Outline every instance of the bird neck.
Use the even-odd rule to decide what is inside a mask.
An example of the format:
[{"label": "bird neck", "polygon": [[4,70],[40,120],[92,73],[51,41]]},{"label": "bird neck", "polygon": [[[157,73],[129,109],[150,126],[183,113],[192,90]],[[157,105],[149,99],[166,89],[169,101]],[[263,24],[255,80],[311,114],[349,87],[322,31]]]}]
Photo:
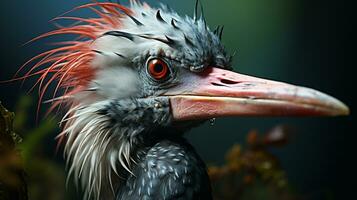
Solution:
[{"label": "bird neck", "polygon": [[97,198],[101,194],[114,194],[115,189],[120,186],[128,175],[132,173],[132,169],[137,159],[137,155],[161,141],[166,140],[170,140],[181,145],[186,144],[182,136],[183,132],[193,126],[186,126],[171,123],[170,110],[169,103],[167,98],[153,99],[148,98],[134,100],[130,99],[99,102],[89,106],[83,106],[73,107],[71,110],[62,134],[67,136],[65,151],[67,155],[67,161],[70,165],[69,176],[73,175],[76,182],[81,183],[87,195]]}]

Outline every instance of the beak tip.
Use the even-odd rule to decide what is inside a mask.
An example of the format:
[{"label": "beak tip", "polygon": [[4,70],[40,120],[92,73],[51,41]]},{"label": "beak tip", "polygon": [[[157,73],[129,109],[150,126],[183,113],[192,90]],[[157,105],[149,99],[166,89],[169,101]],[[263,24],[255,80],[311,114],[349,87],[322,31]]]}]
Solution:
[{"label": "beak tip", "polygon": [[348,106],[341,101],[333,97],[329,96],[329,97],[328,101],[323,102],[325,103],[323,107],[322,105],[322,109],[324,107],[325,112],[326,113],[321,115],[330,116],[347,116],[350,114],[350,110]]},{"label": "beak tip", "polygon": [[341,102],[340,103],[338,106],[338,109],[336,113],[336,116],[346,116],[350,115],[350,111],[349,107],[345,104]]},{"label": "beak tip", "polygon": [[350,114],[350,110],[348,106],[344,103],[336,98],[333,97],[328,95],[324,95],[327,97],[326,101],[330,108],[331,114],[331,116],[348,116]]},{"label": "beak tip", "polygon": [[348,106],[344,103],[338,99],[325,93],[312,89],[303,87],[299,87],[300,92],[301,90],[300,96],[304,97],[308,97],[305,99],[305,103],[315,105],[318,110],[322,111],[320,114],[323,116],[347,116],[350,114],[350,110]]}]

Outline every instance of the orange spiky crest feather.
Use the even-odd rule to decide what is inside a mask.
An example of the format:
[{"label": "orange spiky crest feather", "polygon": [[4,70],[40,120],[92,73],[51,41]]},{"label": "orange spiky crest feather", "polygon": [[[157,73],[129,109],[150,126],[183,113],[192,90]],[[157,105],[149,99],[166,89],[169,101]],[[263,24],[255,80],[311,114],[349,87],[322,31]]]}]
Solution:
[{"label": "orange spiky crest feather", "polygon": [[[53,94],[53,99],[47,102],[52,102],[52,105],[48,111],[48,113],[63,103],[72,104],[67,99],[73,95],[83,90],[95,74],[95,70],[91,65],[96,53],[91,46],[94,41],[104,33],[108,31],[120,28],[122,16],[133,14],[130,9],[119,4],[107,2],[105,3],[95,2],[76,7],[51,21],[63,19],[77,21],[75,25],[67,27],[57,27],[59,29],[40,35],[27,43],[51,36],[69,34],[78,36],[75,40],[55,43],[62,46],[47,51],[35,56],[20,67],[12,80],[24,80],[33,76],[39,76],[36,82],[30,90],[31,92],[37,85],[39,89],[39,102],[37,110],[37,116],[40,108],[40,104],[49,85],[55,81],[58,81]],[[68,17],[63,15],[84,8],[90,9],[100,17],[86,19],[78,17]],[[19,77],[18,74],[30,65],[31,67],[24,76]],[[59,97],[55,98],[59,88],[64,89],[64,93]]]}]

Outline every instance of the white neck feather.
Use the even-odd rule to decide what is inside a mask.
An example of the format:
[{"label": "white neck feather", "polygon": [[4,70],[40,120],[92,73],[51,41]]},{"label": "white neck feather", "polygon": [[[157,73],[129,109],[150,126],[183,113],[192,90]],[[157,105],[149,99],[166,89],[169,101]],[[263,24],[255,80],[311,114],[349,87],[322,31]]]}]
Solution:
[{"label": "white neck feather", "polygon": [[131,146],[130,141],[122,135],[123,130],[116,130],[110,127],[108,118],[104,115],[99,115],[98,112],[107,102],[104,101],[86,106],[77,105],[72,107],[65,116],[62,121],[65,125],[63,130],[60,136],[66,136],[67,140],[65,146],[65,152],[69,169],[68,177],[73,176],[76,185],[80,184],[85,194],[85,199],[114,199],[116,191],[120,181],[119,170],[125,169],[130,172],[130,165],[131,161],[130,154]]}]

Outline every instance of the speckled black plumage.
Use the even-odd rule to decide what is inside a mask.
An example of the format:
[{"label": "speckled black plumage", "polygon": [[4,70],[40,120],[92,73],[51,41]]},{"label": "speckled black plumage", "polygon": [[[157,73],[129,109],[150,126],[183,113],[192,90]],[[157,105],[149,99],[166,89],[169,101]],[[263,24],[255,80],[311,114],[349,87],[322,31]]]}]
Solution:
[{"label": "speckled black plumage", "polygon": [[192,127],[199,122],[191,123],[186,122],[182,124],[172,124],[169,101],[166,97],[117,100],[112,101],[104,108],[98,111],[98,114],[105,116],[110,120],[108,125],[114,130],[122,130],[121,135],[124,140],[130,141],[132,152],[129,154],[133,161],[131,167],[132,174],[122,169],[120,185],[117,189],[116,196],[116,200],[153,199],[151,200],[172,199],[183,199],[187,200],[200,199],[212,199],[211,194],[210,182],[206,170],[206,166],[194,149],[183,137],[183,132],[188,128]]},{"label": "speckled black plumage", "polygon": [[138,152],[137,155],[138,160],[137,164],[132,171],[134,175],[129,175],[124,186],[119,188],[116,198],[118,200],[135,200],[139,199],[152,200],[170,200],[174,199],[185,200],[201,199],[208,200],[212,199],[211,194],[211,189],[209,179],[206,171],[206,167],[204,163],[197,154],[191,145],[186,142],[187,141],[179,136],[175,136],[170,139],[161,140],[154,144],[150,147],[146,147],[146,150]]}]

